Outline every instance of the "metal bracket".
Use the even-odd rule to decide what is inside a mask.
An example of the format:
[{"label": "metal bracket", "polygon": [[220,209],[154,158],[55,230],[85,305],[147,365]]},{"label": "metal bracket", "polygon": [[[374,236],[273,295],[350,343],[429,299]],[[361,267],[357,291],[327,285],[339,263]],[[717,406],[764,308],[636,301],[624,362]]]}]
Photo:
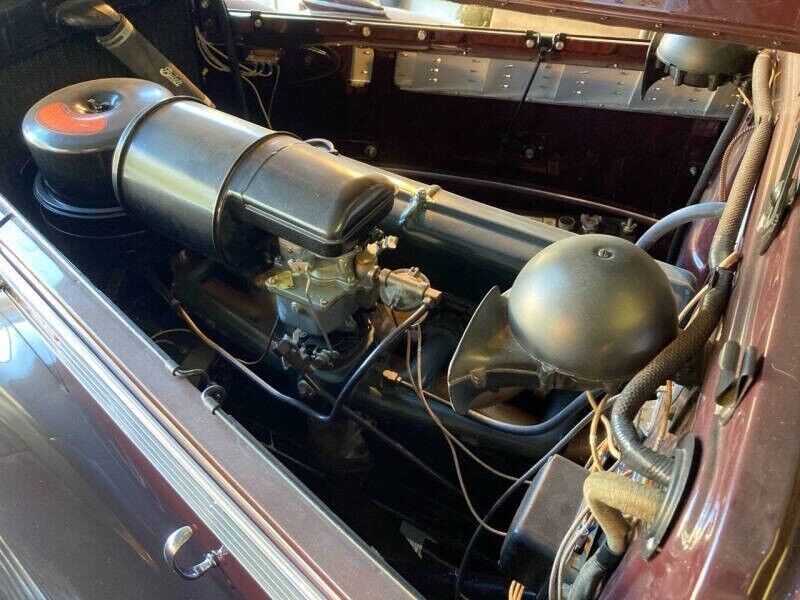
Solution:
[{"label": "metal bracket", "polygon": [[715,391],[715,401],[719,404],[736,382],[737,378],[737,369],[739,361],[740,351],[740,347],[739,343],[732,340],[728,340],[723,344],[718,357],[718,364],[720,372]]},{"label": "metal bracket", "polygon": [[176,561],[176,555],[187,541],[192,537],[193,533],[191,526],[186,525],[174,531],[167,539],[163,548],[163,555],[166,562],[180,577],[186,580],[195,580],[201,577],[212,568],[218,567],[222,558],[228,553],[224,546],[216,550],[212,550],[206,554],[202,561],[188,568],[179,566]]},{"label": "metal bracket", "polygon": [[212,382],[201,392],[201,399],[205,408],[213,415],[227,396],[226,391],[222,386]]},{"label": "metal bracket", "polygon": [[354,47],[352,55],[349,83],[354,87],[363,87],[370,83],[372,77],[374,58],[374,50],[369,47]]},{"label": "metal bracket", "polygon": [[715,412],[723,425],[729,421],[745,395],[755,381],[760,363],[760,357],[756,346],[748,346],[742,354],[739,343],[729,339],[723,346],[720,352],[719,359],[720,375],[715,394],[715,400],[717,404]]},{"label": "metal bracket", "polygon": [[649,525],[645,531],[641,551],[643,559],[648,560],[655,554],[667,533],[672,523],[688,484],[689,478],[692,470],[695,451],[695,440],[692,434],[687,434],[679,440],[675,448],[673,456],[674,465],[665,499],[653,523]]},{"label": "metal bracket", "polygon": [[562,51],[566,47],[567,35],[564,33],[557,33],[552,36],[551,41],[550,50],[554,50],[558,52]]},{"label": "metal bracket", "polygon": [[442,189],[438,186],[434,185],[427,188],[419,188],[410,199],[406,207],[398,218],[398,226],[404,228],[409,220],[418,212],[424,208],[429,198]]}]

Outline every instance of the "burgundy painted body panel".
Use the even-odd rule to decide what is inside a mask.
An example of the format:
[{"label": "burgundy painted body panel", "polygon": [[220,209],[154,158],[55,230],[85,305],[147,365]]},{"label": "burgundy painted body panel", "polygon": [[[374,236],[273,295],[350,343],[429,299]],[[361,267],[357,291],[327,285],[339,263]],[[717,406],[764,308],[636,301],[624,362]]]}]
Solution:
[{"label": "burgundy painted body panel", "polygon": [[[238,597],[219,572],[198,582],[182,581],[161,560],[162,543],[175,528],[194,521],[151,467],[123,437],[111,435],[112,429],[95,406],[90,392],[72,376],[5,293],[0,293],[0,598],[72,598],[76,600],[105,599],[111,595],[121,600],[147,597],[152,599],[191,598],[202,600]],[[193,539],[187,552],[202,550]]]},{"label": "burgundy painted body panel", "polygon": [[[800,461],[800,328],[797,300],[800,296],[800,213],[791,213],[785,227],[764,256],[759,256],[755,223],[779,175],[800,117],[800,55],[783,55],[775,105],[779,118],[746,232],[743,259],[722,330],[711,357],[693,429],[700,447],[699,468],[686,502],[660,553],[646,563],[634,546],[604,592],[608,598],[684,598],[797,597],[800,572],[797,557],[798,466]],[[721,425],[713,395],[719,374],[715,357],[724,340],[737,340],[743,348],[754,345],[763,359],[759,376],[728,423]]]}]

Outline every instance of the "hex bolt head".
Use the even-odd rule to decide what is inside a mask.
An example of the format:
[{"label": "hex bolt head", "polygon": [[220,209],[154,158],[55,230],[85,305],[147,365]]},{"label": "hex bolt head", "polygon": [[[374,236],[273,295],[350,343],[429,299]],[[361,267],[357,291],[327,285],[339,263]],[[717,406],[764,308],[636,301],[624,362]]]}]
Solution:
[{"label": "hex bolt head", "polygon": [[628,218],[621,226],[621,231],[623,235],[633,235],[638,227],[638,225],[632,218]]}]

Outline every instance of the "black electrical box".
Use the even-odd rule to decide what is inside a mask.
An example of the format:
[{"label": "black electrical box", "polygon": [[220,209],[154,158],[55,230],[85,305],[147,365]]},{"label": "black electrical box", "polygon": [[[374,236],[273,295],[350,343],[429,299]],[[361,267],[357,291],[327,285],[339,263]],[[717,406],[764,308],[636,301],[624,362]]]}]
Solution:
[{"label": "black electrical box", "polygon": [[501,550],[499,565],[502,572],[531,589],[539,589],[547,580],[558,548],[570,525],[576,516],[581,504],[583,483],[588,474],[587,470],[559,455],[555,455],[545,465],[533,480],[514,517]]}]

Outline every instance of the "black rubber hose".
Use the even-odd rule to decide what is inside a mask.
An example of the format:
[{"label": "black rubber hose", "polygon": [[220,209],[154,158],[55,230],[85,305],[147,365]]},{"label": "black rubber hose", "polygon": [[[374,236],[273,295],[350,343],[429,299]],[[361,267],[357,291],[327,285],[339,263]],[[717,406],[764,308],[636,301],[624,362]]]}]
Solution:
[{"label": "black rubber hose", "polygon": [[714,235],[709,252],[709,263],[713,286],[705,296],[695,317],[684,330],[643,369],[632,378],[618,396],[611,416],[611,426],[623,463],[638,473],[664,486],[668,485],[671,477],[673,459],[644,446],[634,424],[634,419],[644,403],[653,397],[657,388],[676,373],[687,361],[701,350],[715,329],[725,309],[732,284],[733,272],[718,268],[734,250],[738,233],[750,197],[760,174],[772,134],[772,109],[769,86],[772,60],[769,51],[761,51],[756,59],[753,71],[753,102],[756,127],[736,175],[729,198]]},{"label": "black rubber hose", "polygon": [[569,596],[569,600],[591,600],[595,597],[598,587],[609,573],[614,570],[623,556],[615,554],[609,550],[607,546],[603,544],[594,555],[591,556],[581,568],[570,590]]},{"label": "black rubber hose", "polygon": [[96,0],[67,0],[58,5],[56,12],[55,19],[60,24],[87,32],[100,37],[110,34],[122,22],[122,15],[106,3]]},{"label": "black rubber hose", "polygon": [[426,299],[411,315],[396,327],[384,338],[380,342],[359,365],[350,376],[336,398],[329,417],[321,420],[333,420],[339,408],[347,399],[366,372],[370,369],[375,360],[399,341],[409,328],[419,322],[430,309],[430,301]]},{"label": "black rubber hose", "polygon": [[691,323],[643,369],[632,378],[617,398],[611,421],[613,434],[623,462],[637,473],[662,485],[667,485],[671,479],[673,458],[644,446],[633,422],[641,407],[666,380],[671,377],[693,356],[699,351],[710,337],[717,325],[726,305],[732,281],[732,271],[721,271],[716,284],[706,295],[703,307]]},{"label": "black rubber hose", "polygon": [[[733,138],[736,134],[747,111],[747,106],[740,99],[735,106],[712,150],[685,206],[695,205],[700,201],[714,174],[716,173],[725,151]],[[677,229],[672,238],[666,260],[669,263],[676,263],[690,225],[686,224]]]}]

